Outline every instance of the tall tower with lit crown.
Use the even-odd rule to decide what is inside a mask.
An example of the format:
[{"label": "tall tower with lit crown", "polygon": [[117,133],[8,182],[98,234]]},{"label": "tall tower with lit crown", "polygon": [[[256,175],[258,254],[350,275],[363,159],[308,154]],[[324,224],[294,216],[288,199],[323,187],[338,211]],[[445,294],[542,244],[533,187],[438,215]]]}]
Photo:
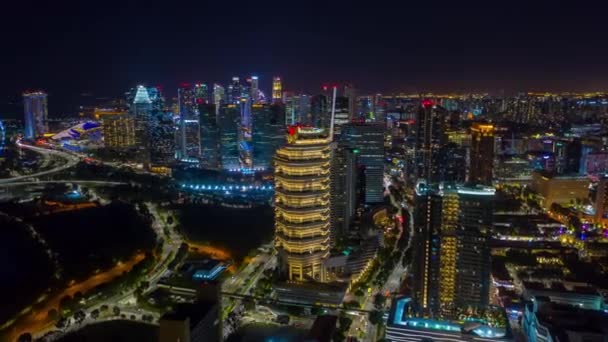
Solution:
[{"label": "tall tower with lit crown", "polygon": [[470,181],[476,183],[487,185],[491,185],[493,177],[494,142],[494,126],[490,124],[482,124],[478,123],[471,126],[472,140],[470,162]]},{"label": "tall tower with lit crown", "polygon": [[331,154],[330,140],[325,130],[311,127],[289,126],[288,144],[275,153],[275,208],[276,244],[284,269],[290,280],[301,281],[326,281],[325,271],[323,265],[325,260],[329,257],[330,237],[330,163]]},{"label": "tall tower with lit crown", "polygon": [[273,103],[280,102],[282,101],[282,82],[280,77],[273,77],[272,93],[272,97]]}]

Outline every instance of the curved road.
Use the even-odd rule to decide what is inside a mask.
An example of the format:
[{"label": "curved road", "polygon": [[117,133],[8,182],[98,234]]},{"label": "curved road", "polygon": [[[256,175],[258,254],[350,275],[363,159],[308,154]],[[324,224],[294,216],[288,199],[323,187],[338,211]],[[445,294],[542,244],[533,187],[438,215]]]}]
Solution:
[{"label": "curved road", "polygon": [[80,158],[66,152],[56,150],[52,150],[24,144],[17,142],[18,147],[27,149],[37,153],[50,155],[59,157],[67,161],[64,165],[56,167],[52,169],[39,172],[27,175],[19,176],[10,178],[6,178],[0,179],[0,184],[6,184],[38,177],[62,171],[70,168],[76,165],[80,160]]}]

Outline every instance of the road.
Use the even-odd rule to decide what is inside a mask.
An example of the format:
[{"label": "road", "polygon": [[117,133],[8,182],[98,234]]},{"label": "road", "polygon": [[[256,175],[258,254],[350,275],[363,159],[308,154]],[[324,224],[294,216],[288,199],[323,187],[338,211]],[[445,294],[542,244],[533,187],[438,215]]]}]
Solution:
[{"label": "road", "polygon": [[[151,273],[146,279],[149,283],[149,287],[143,292],[147,293],[156,288],[156,285],[163,276],[166,270],[166,265],[170,262],[166,259],[171,255],[175,256],[179,248],[184,241],[182,237],[176,231],[173,227],[169,227],[166,223],[166,217],[162,217],[156,205],[152,203],[146,203],[147,208],[154,218],[152,226],[156,233],[158,238],[163,238],[164,240],[163,249],[159,261]],[[165,235],[165,227],[169,233],[168,235]]]},{"label": "road", "polygon": [[[395,293],[399,291],[403,278],[409,272],[409,267],[404,267],[399,260],[382,288],[366,294],[363,300],[362,309],[370,311],[375,310],[374,301],[374,296],[379,293],[383,295]],[[355,317],[349,331],[349,336],[355,336],[362,341],[375,341],[376,333],[376,326],[370,323],[367,315],[359,315]],[[404,202],[398,203],[391,193],[390,198],[392,205],[398,209],[398,215],[403,215],[403,211],[408,211],[408,220],[406,229],[410,230],[407,245],[402,254],[411,248],[414,234],[413,210]],[[391,176],[385,176],[385,185],[387,189],[392,182]],[[390,297],[388,297],[384,310],[386,310],[390,304]],[[398,239],[404,233],[402,224],[402,230],[400,231]]]},{"label": "road", "polygon": [[35,178],[55,173],[68,169],[76,165],[80,160],[80,158],[66,152],[55,150],[48,149],[24,144],[19,141],[16,143],[18,147],[30,150],[34,152],[49,156],[58,157],[65,160],[65,164],[56,167],[51,169],[26,175],[0,179],[0,184],[12,183],[33,178]]},{"label": "road", "polygon": [[[273,254],[262,253],[257,255],[241,270],[222,284],[222,291],[232,293],[247,295],[252,288],[254,288],[266,269],[270,269],[276,267],[276,256]],[[240,305],[241,301],[240,299],[224,297],[223,301],[222,317],[225,319],[227,315]],[[224,337],[229,336],[232,330],[226,323],[224,331]]]}]

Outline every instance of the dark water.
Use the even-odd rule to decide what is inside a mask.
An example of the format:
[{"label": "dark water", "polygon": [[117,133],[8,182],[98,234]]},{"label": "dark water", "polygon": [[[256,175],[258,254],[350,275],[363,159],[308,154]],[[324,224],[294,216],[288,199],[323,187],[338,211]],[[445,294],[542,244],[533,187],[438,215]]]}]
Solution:
[{"label": "dark water", "polygon": [[148,225],[135,211],[132,205],[123,203],[114,203],[107,206],[60,213],[30,219],[38,231],[44,237],[54,251],[58,253],[60,261],[67,279],[80,279],[88,277],[95,269],[112,267],[117,261],[127,259],[138,250],[149,250],[155,247],[155,235]]},{"label": "dark water", "polygon": [[[26,225],[0,217],[0,284],[0,324],[29,304],[49,287],[62,288],[68,281],[87,278],[97,269],[105,269],[113,266],[119,260],[127,259],[138,250],[151,250],[155,243],[155,235],[130,204],[112,204],[107,206],[35,217],[36,211],[32,204],[23,205],[6,203],[0,206],[0,212],[16,215],[25,215],[24,222],[31,224],[46,242],[46,247],[33,238]],[[61,280],[54,280],[53,275],[57,269],[59,265]],[[46,253],[46,248],[50,248],[54,256],[54,264]]]},{"label": "dark water", "polygon": [[246,256],[248,252],[271,240],[274,232],[274,216],[273,209],[268,206],[246,209],[225,208],[220,206],[206,205],[185,205],[178,208],[179,219],[184,233],[190,240],[197,242],[208,242],[213,245],[228,249],[234,256],[237,262]]}]

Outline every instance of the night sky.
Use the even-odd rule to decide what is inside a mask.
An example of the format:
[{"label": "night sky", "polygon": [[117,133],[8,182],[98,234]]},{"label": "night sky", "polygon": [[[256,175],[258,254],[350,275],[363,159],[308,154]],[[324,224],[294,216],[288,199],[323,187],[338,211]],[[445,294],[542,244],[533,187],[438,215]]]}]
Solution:
[{"label": "night sky", "polygon": [[428,1],[368,1],[364,7],[349,1],[229,1],[125,1],[130,4],[108,1],[13,1],[3,5],[0,24],[2,42],[0,95],[3,100],[15,96],[25,89],[41,88],[48,91],[50,110],[66,105],[67,99],[85,91],[100,95],[117,96],[135,84],[163,85],[172,96],[179,82],[212,81],[227,82],[232,75],[260,75],[262,89],[269,90],[269,79],[275,74],[283,76],[287,90],[314,92],[322,83],[350,81],[363,92],[432,91],[488,91],[496,94],[530,90],[608,90],[608,4],[579,1]]}]

